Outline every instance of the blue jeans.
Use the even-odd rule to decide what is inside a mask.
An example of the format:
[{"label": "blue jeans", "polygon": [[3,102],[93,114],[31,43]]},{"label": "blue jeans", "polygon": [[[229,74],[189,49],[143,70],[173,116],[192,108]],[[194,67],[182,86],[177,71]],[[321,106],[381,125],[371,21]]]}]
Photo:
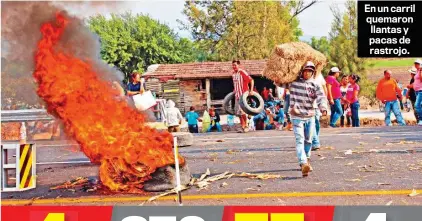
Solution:
[{"label": "blue jeans", "polygon": [[284,113],[283,109],[279,109],[279,111],[276,117],[275,116],[275,120],[280,124],[283,125],[284,123]]},{"label": "blue jeans", "polygon": [[306,120],[294,119],[292,120],[294,133],[295,134],[296,144],[296,151],[299,164],[302,164],[307,163],[307,159],[311,157],[312,135],[315,129],[315,121],[314,117],[311,118]]},{"label": "blue jeans", "polygon": [[287,121],[289,124],[291,121],[290,114],[289,114],[290,98],[290,94],[286,94],[285,98],[284,107],[284,111],[286,115]]},{"label": "blue jeans", "polygon": [[390,126],[392,125],[390,117],[391,116],[391,112],[393,112],[396,118],[399,125],[404,126],[406,125],[401,113],[399,103],[396,99],[395,101],[389,101],[385,103],[385,122],[386,126]]},{"label": "blue jeans", "polygon": [[196,124],[192,125],[188,125],[189,132],[192,133],[198,133],[199,132],[198,129],[198,125]]},{"label": "blue jeans", "polygon": [[414,108],[416,112],[419,117],[419,122],[421,122],[422,120],[422,91],[416,91],[416,100]]},{"label": "blue jeans", "polygon": [[215,129],[219,132],[222,132],[222,129],[220,123],[215,123],[214,127],[213,125],[210,125],[210,126],[207,131],[207,132],[211,132],[211,130]]},{"label": "blue jeans", "polygon": [[337,122],[343,114],[342,106],[341,103],[341,99],[335,99],[333,104],[329,107],[331,107],[330,126],[334,127],[335,126]]},{"label": "blue jeans", "polygon": [[320,133],[320,125],[321,111],[320,113],[319,109],[315,109],[315,123],[314,125],[315,129],[312,138],[312,147],[317,148],[321,147],[320,146],[319,131]]},{"label": "blue jeans", "polygon": [[351,104],[351,108],[352,118],[351,116],[352,120],[352,127],[360,127],[359,112],[360,105],[358,101],[356,102]]}]

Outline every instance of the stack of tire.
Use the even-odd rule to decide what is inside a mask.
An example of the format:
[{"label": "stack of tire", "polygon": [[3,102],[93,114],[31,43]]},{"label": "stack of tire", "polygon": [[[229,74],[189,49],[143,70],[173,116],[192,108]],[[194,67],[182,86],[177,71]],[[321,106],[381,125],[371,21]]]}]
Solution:
[{"label": "stack of tire", "polygon": [[[262,97],[257,93],[253,93],[253,95],[249,95],[249,92],[245,92],[240,98],[239,106],[246,114],[251,115],[256,115],[260,113],[264,110],[264,101]],[[234,92],[231,92],[224,98],[223,103],[223,107],[227,114],[236,115],[235,110],[235,96]],[[250,102],[252,100],[256,103],[253,107]]]}]

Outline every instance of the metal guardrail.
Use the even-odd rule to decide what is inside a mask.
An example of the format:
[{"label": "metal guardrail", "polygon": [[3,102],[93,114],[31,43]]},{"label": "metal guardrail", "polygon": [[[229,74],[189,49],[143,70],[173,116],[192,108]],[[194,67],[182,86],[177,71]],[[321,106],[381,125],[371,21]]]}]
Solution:
[{"label": "metal guardrail", "polygon": [[49,115],[45,109],[27,109],[25,110],[1,110],[1,122],[21,122],[36,121],[45,120],[47,121],[56,119],[53,116]]}]

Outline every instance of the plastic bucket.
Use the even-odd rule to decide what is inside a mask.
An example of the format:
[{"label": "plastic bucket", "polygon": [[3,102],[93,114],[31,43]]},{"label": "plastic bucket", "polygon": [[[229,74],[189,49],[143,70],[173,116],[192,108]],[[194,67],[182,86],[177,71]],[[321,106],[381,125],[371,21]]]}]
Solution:
[{"label": "plastic bucket", "polygon": [[136,108],[141,111],[144,111],[150,108],[155,105],[156,105],[156,100],[152,94],[151,91],[147,91],[142,94],[139,94],[132,96]]}]

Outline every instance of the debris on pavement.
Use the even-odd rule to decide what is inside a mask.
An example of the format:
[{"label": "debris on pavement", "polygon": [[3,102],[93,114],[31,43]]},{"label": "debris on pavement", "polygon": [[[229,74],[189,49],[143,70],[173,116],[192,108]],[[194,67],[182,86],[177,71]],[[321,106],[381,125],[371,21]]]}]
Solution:
[{"label": "debris on pavement", "polygon": [[413,197],[418,195],[421,193],[417,193],[417,192],[414,188],[412,191],[408,196]]},{"label": "debris on pavement", "polygon": [[346,150],[344,154],[347,155],[351,155],[352,154],[352,150],[347,150],[347,152]]},{"label": "debris on pavement", "polygon": [[359,179],[345,179],[345,181],[354,182],[360,182],[363,180]]},{"label": "debris on pavement", "polygon": [[394,201],[389,201],[386,205],[386,206],[390,206],[393,202]]},{"label": "debris on pavement", "polygon": [[88,178],[84,177],[77,177],[76,179],[69,181],[66,182],[60,185],[56,186],[50,188],[50,190],[64,189],[68,189],[82,186],[83,185],[88,183]]},{"label": "debris on pavement", "polygon": [[[192,178],[189,184],[185,186],[182,186],[180,192],[191,188],[195,186],[201,190],[205,189],[213,182],[224,179],[229,179],[233,177],[238,177],[254,179],[262,179],[260,180],[281,178],[281,176],[279,175],[265,174],[267,173],[256,174],[248,173],[244,172],[236,174],[237,173],[231,173],[227,171],[218,175],[210,176],[210,172],[208,168],[206,173],[202,174],[200,179]],[[150,198],[141,204],[142,206],[147,202],[151,202],[161,197],[177,193],[177,189],[173,189],[168,191]],[[248,188],[247,191],[260,191],[260,189],[252,188]],[[229,186],[225,181],[219,186],[222,187]],[[257,186],[260,187],[260,185]]]},{"label": "debris on pavement", "polygon": [[93,192],[98,190],[101,186],[100,182],[95,178],[79,177],[78,177],[73,180],[68,181],[60,185],[54,186],[49,189],[52,190],[64,189],[74,193],[78,190],[80,190],[84,192]]},{"label": "debris on pavement", "polygon": [[379,139],[381,138],[377,136],[375,137],[373,138],[375,139]]},{"label": "debris on pavement", "polygon": [[218,140],[215,142],[224,142],[224,140]]},{"label": "debris on pavement", "polygon": [[376,167],[372,167],[370,164],[369,166],[365,165],[364,166],[360,166],[357,168],[361,168],[358,170],[361,172],[383,172],[385,168],[384,167],[380,167],[378,170],[378,168],[374,169],[370,169],[370,168],[374,168]]},{"label": "debris on pavement", "polygon": [[378,183],[378,185],[392,185],[389,183]]},{"label": "debris on pavement", "polygon": [[220,186],[220,187],[224,187],[229,185],[225,182],[223,182]]},{"label": "debris on pavement", "polygon": [[346,164],[344,165],[346,166],[350,166],[354,164],[354,162],[350,162]]},{"label": "debris on pavement", "polygon": [[260,189],[254,188],[247,188],[246,191],[260,191]]},{"label": "debris on pavement", "polygon": [[236,152],[241,152],[238,150],[228,150],[227,149],[226,154],[234,154]]},{"label": "debris on pavement", "polygon": [[201,181],[206,177],[210,175],[210,171],[208,167],[205,174],[204,172],[203,176],[202,174],[198,181]]},{"label": "debris on pavement", "polygon": [[243,172],[243,173],[234,175],[237,177],[244,177],[254,179],[266,180],[267,179],[273,179],[282,178],[282,176],[280,175],[275,175],[263,173],[259,174],[255,174],[247,173]]}]

